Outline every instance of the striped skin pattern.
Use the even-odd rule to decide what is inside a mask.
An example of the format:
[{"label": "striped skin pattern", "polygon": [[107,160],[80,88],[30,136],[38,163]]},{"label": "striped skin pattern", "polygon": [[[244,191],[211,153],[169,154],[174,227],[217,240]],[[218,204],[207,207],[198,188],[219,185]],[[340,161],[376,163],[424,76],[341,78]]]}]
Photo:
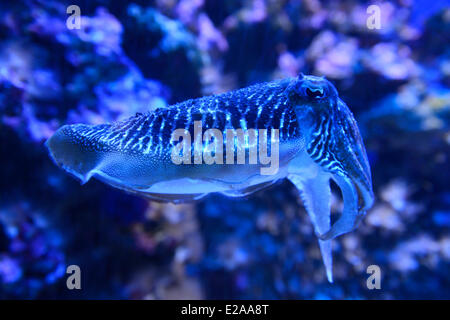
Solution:
[{"label": "striped skin pattern", "polygon": [[[126,120],[110,124],[92,125],[79,124],[62,126],[46,143],[52,159],[62,168],[85,182],[93,176],[110,185],[153,200],[177,202],[198,199],[212,192],[219,192],[227,196],[244,196],[284,178],[289,179],[298,189],[318,236],[328,280],[332,283],[331,239],[353,229],[371,206],[373,201],[371,174],[366,152],[355,119],[346,104],[339,98],[336,88],[324,78],[302,75],[298,77],[258,84],[235,91],[189,100],[144,114],[138,114]],[[203,130],[217,129],[224,134],[223,144],[225,149],[227,129],[279,129],[279,172],[271,176],[261,176],[258,169],[261,165],[175,164],[170,160],[173,147],[172,134],[176,129],[186,129],[193,138],[195,121],[201,121]],[[340,217],[332,226],[330,222],[330,180],[335,180],[341,191],[345,208]]]},{"label": "striped skin pattern", "polygon": [[[336,106],[336,112],[331,116],[322,116],[314,130],[311,141],[306,150],[310,157],[322,167],[326,170],[341,176],[346,176],[346,172],[351,166],[351,170],[357,172],[356,178],[359,184],[362,184],[364,188],[371,190],[372,181],[371,180],[370,169],[364,146],[355,120],[345,104],[339,100]],[[369,199],[365,204],[363,200],[359,205],[361,211],[365,206],[370,207]],[[350,160],[347,155],[351,155]]]},{"label": "striped skin pattern", "polygon": [[148,114],[138,114],[124,121],[111,124],[103,124],[94,126],[82,125],[75,127],[66,127],[62,130],[78,143],[89,149],[106,152],[111,151],[118,151],[122,153],[159,155],[170,154],[173,143],[171,143],[171,136],[175,129],[186,128],[193,137],[193,121],[201,121],[204,130],[215,128],[221,130],[225,137],[225,129],[241,129],[246,130],[251,128],[266,129],[279,129],[280,142],[299,138],[299,131],[294,110],[288,103],[288,99],[284,93],[289,81],[283,80],[266,84],[258,84],[242,89],[222,94],[188,100],[165,108],[160,108]]}]

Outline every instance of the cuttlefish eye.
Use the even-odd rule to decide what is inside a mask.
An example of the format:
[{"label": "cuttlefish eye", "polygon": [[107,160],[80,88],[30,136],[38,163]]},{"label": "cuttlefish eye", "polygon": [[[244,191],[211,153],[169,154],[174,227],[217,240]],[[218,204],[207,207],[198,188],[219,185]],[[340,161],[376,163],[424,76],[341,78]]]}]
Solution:
[{"label": "cuttlefish eye", "polygon": [[325,97],[324,96],[324,92],[323,88],[311,88],[307,87],[306,90],[306,95],[311,98],[316,99]]},{"label": "cuttlefish eye", "polygon": [[310,103],[319,102],[324,102],[325,100],[337,98],[338,96],[337,92],[334,86],[328,81],[324,78],[315,76],[300,75],[299,77],[293,80],[286,90],[287,96],[293,101],[297,103],[302,102],[302,103],[306,102]]}]

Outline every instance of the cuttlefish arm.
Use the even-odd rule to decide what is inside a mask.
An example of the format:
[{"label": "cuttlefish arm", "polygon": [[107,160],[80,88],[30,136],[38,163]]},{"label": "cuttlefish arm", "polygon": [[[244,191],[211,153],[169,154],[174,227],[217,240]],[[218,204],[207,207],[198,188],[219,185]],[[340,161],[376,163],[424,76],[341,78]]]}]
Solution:
[{"label": "cuttlefish arm", "polygon": [[339,187],[343,196],[344,207],[342,215],[333,225],[328,231],[319,235],[319,239],[326,240],[331,239],[348,232],[352,231],[358,224],[368,209],[372,206],[374,197],[373,195],[370,169],[364,145],[355,120],[351,112],[342,100],[338,99],[335,113],[332,121],[330,133],[330,139],[326,153],[330,160],[325,168],[332,173],[332,177]]},{"label": "cuttlefish arm", "polygon": [[[320,172],[313,178],[305,178],[303,175],[293,174],[288,175],[288,179],[294,184],[299,191],[307,212],[314,226],[316,234],[320,235],[326,233],[330,228],[330,201],[331,197],[330,186],[330,175],[324,172]],[[328,281],[332,283],[333,282],[332,269],[332,240],[319,240],[319,244],[322,257],[325,267]]]}]

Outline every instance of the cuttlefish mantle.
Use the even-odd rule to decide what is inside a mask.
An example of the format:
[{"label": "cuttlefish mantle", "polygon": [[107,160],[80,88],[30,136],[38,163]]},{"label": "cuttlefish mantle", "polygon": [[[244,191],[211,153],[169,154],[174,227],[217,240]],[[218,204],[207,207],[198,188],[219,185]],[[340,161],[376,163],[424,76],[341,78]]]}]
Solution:
[{"label": "cuttlefish mantle", "polygon": [[[351,112],[340,98],[334,86],[322,77],[300,75],[296,78],[291,78],[259,84],[238,90],[186,101],[145,114],[138,114],[126,120],[109,124],[94,125],[76,124],[62,126],[46,143],[52,158],[56,164],[85,183],[93,177],[122,190],[157,201],[181,202],[199,199],[213,191],[232,197],[246,196],[287,177],[297,188],[317,234],[328,280],[332,282],[332,256],[331,239],[354,229],[373,203],[371,175],[366,153],[357,125]],[[269,175],[260,172],[268,164],[250,162],[229,164],[216,161],[210,164],[189,162],[174,164],[172,150],[181,141],[174,141],[172,135],[175,129],[183,129],[194,138],[194,124],[200,121],[204,130],[215,129],[225,137],[227,129],[237,130],[254,128],[257,132],[278,130],[278,146],[270,145],[271,156],[276,152],[278,168]],[[339,187],[343,197],[344,209],[338,220],[332,226],[330,222],[330,180],[334,180]],[[246,142],[239,149],[247,160],[251,153],[251,144]],[[226,139],[219,141],[214,139],[215,146],[226,147]],[[201,147],[206,148],[207,142],[205,138]],[[232,143],[239,143],[237,138]]]}]

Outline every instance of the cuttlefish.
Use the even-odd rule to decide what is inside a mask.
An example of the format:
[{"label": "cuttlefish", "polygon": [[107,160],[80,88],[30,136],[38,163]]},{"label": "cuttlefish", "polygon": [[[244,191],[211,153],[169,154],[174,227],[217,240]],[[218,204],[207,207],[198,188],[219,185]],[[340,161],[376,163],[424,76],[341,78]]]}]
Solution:
[{"label": "cuttlefish", "polygon": [[[299,191],[318,238],[328,280],[332,282],[332,255],[331,240],[354,229],[373,203],[371,173],[364,145],[354,117],[348,107],[339,97],[336,88],[325,78],[301,74],[297,77],[258,84],[230,92],[188,100],[171,106],[158,108],[146,114],[137,114],[126,120],[101,125],[72,124],[61,127],[46,143],[52,158],[56,164],[85,183],[93,177],[117,188],[157,201],[180,202],[199,199],[210,193],[217,192],[232,197],[246,196],[285,178],[291,181]],[[261,174],[262,163],[229,164],[225,163],[173,163],[173,149],[177,142],[173,138],[173,132],[179,128],[194,136],[194,124],[200,120],[204,130],[215,129],[224,133],[228,129],[258,129],[277,130],[279,147],[271,148],[271,152],[278,152],[279,166],[272,174]],[[341,192],[344,206],[341,216],[331,226],[330,217],[330,180],[334,180]],[[250,145],[246,143],[243,148],[250,152]],[[208,142],[202,141],[202,147]]]}]

